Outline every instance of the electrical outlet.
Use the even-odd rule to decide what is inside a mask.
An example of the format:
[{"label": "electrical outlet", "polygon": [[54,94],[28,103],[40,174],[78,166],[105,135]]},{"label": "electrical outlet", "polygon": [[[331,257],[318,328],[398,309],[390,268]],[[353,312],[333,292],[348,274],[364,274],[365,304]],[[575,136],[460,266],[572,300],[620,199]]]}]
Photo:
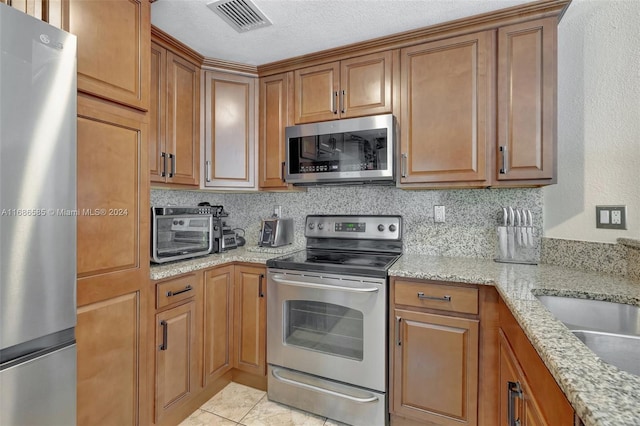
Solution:
[{"label": "electrical outlet", "polygon": [[445,206],[434,206],[434,222],[437,223],[444,223],[445,221]]},{"label": "electrical outlet", "polygon": [[596,206],[596,227],[604,229],[613,229],[626,230],[626,206],[621,205],[619,206]]}]

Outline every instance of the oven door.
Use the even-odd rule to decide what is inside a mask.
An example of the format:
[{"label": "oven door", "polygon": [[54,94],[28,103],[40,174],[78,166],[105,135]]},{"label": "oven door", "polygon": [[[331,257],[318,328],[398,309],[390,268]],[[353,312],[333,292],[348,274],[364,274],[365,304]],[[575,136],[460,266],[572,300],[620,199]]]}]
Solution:
[{"label": "oven door", "polygon": [[268,269],[268,298],[267,363],[374,390],[385,392],[387,370],[386,347],[386,299],[387,289],[386,278],[374,278],[274,269]]}]

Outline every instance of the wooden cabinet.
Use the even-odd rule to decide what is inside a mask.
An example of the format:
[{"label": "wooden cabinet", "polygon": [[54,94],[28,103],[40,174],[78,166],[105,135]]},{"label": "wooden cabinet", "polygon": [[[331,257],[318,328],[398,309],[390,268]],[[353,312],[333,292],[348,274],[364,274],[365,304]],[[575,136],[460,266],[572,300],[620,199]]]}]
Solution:
[{"label": "wooden cabinet", "polygon": [[151,44],[151,79],[149,160],[151,181],[199,186],[200,142],[200,71],[199,66],[156,43]]},{"label": "wooden cabinet", "polygon": [[213,71],[205,71],[205,148],[203,188],[220,189],[238,189],[253,190],[257,189],[256,136],[256,77]]},{"label": "wooden cabinet", "polygon": [[391,95],[392,54],[390,50],[378,53],[356,57],[336,62],[299,69],[294,71],[295,115],[294,120],[296,124],[332,120],[336,119],[387,113],[391,112]]},{"label": "wooden cabinet", "polygon": [[499,310],[500,323],[499,356],[500,425],[509,426],[518,421],[523,426],[532,426],[573,425],[577,419],[571,406],[559,387],[504,302],[500,299]]},{"label": "wooden cabinet", "polygon": [[286,150],[285,127],[293,124],[293,71],[261,78],[259,97],[260,101],[259,116],[259,188],[264,189],[287,189],[288,185],[285,182],[284,167]]},{"label": "wooden cabinet", "polygon": [[556,138],[557,108],[556,102],[557,82],[557,18],[552,17],[498,28],[498,96],[497,139],[498,149],[497,180],[501,183],[505,181],[527,181],[549,184],[556,182]]},{"label": "wooden cabinet", "polygon": [[453,183],[471,186],[485,186],[490,178],[488,154],[491,148],[492,108],[491,86],[493,51],[493,32],[486,31],[409,47],[401,50],[401,177],[400,184],[431,183]]},{"label": "wooden cabinet", "polygon": [[63,28],[78,36],[77,68],[78,72],[78,90],[102,98],[138,109],[147,110],[149,106],[150,32],[150,3],[146,0],[85,1],[81,0],[68,0],[68,28]]},{"label": "wooden cabinet", "polygon": [[234,266],[226,266],[205,271],[204,294],[204,334],[203,386],[208,386],[233,368],[233,324],[234,302]]},{"label": "wooden cabinet", "polygon": [[389,401],[392,425],[495,425],[497,421],[497,372],[498,361],[497,346],[497,294],[492,287],[391,277],[390,289],[390,381]]},{"label": "wooden cabinet", "polygon": [[92,213],[79,215],[77,219],[77,294],[78,314],[77,331],[78,353],[78,424],[149,424],[146,399],[149,389],[147,385],[147,336],[149,264],[149,191],[146,168],[147,127],[145,114],[131,110],[87,96],[78,95],[77,145],[78,167],[77,202],[79,211]]},{"label": "wooden cabinet", "polygon": [[235,288],[234,319],[234,367],[239,370],[259,376],[266,376],[266,296],[267,286],[264,267],[237,265],[235,269],[234,284]]}]

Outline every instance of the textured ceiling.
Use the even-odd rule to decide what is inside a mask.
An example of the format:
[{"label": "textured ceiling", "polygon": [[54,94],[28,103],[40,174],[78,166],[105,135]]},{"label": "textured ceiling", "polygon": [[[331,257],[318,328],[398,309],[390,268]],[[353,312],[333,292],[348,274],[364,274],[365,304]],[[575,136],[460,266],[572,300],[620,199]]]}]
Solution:
[{"label": "textured ceiling", "polygon": [[272,21],[274,25],[239,34],[206,6],[216,0],[157,0],[151,5],[152,23],[159,28],[206,57],[254,65],[261,65],[280,60],[431,25],[529,2],[528,0],[253,0],[259,9]]}]

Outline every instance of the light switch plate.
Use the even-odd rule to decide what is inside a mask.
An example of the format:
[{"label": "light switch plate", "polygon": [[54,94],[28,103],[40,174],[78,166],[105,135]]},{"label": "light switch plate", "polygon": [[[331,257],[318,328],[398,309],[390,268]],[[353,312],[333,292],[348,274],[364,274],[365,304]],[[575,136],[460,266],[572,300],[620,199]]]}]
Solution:
[{"label": "light switch plate", "polygon": [[613,229],[626,230],[626,206],[622,205],[616,206],[596,206],[596,228],[607,229]]}]

